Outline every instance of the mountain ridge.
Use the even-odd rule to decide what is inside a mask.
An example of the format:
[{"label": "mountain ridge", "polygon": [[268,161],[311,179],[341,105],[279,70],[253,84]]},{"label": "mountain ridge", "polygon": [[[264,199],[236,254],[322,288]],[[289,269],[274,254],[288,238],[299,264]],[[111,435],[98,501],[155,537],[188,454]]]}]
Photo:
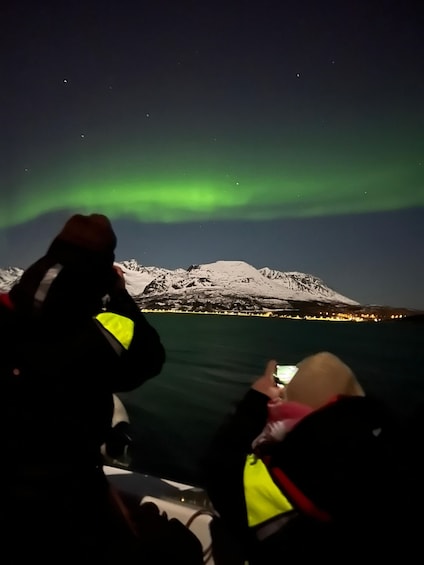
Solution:
[{"label": "mountain ridge", "polygon": [[[357,305],[357,302],[332,290],[316,277],[302,273],[291,274],[266,268],[258,269],[243,261],[217,261],[212,263],[192,265],[186,269],[168,270],[161,273],[145,287],[141,295],[136,296],[141,307],[150,308],[156,302],[164,309],[204,310],[251,311],[289,310],[291,301],[332,303],[336,304]],[[124,261],[123,268],[127,267]]]},{"label": "mountain ridge", "polygon": [[[243,261],[219,261],[203,264],[193,264],[186,268],[169,269],[155,266],[146,266],[139,263],[135,259],[116,261],[124,273],[127,290],[143,311],[168,311],[202,313],[214,313],[271,315],[319,319],[333,318],[376,321],[383,320],[415,319],[422,321],[424,312],[414,309],[374,304],[362,304],[339,293],[325,284],[323,280],[311,274],[294,271],[281,271],[267,267],[258,269]],[[0,270],[0,292],[7,292],[23,273],[23,269],[15,266]]]},{"label": "mountain ridge", "polygon": [[294,271],[286,272],[265,267],[258,269],[244,261],[216,261],[211,263],[193,264],[186,268],[170,269],[159,267],[145,267],[133,259],[118,263],[123,270],[129,292],[143,309],[161,309],[165,310],[257,312],[279,310],[290,310],[292,302],[311,303],[320,303],[334,305],[358,306],[358,302],[333,290],[320,279],[311,274]]},{"label": "mountain ridge", "polygon": [[[207,306],[211,308],[261,310],[290,308],[290,301],[319,302],[334,304],[359,305],[359,303],[333,290],[317,277],[308,273],[279,271],[265,267],[258,269],[244,261],[219,261],[202,264],[193,264],[186,268],[168,269],[155,266],[145,266],[133,259],[116,262],[123,270],[128,291],[137,301],[141,307],[153,308],[156,302],[158,306],[172,309]],[[17,267],[10,267],[6,269],[0,269],[0,288],[6,292],[21,275],[23,270]]]}]

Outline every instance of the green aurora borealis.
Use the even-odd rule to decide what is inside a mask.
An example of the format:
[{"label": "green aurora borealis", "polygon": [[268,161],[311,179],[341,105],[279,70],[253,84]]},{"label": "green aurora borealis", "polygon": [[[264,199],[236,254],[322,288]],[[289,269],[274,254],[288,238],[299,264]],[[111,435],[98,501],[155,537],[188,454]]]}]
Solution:
[{"label": "green aurora borealis", "polygon": [[366,147],[350,147],[349,157],[340,150],[325,146],[325,140],[315,146],[290,148],[290,155],[279,152],[269,142],[267,147],[263,142],[257,154],[249,146],[244,153],[241,143],[225,152],[204,156],[208,147],[194,147],[184,152],[176,143],[174,148],[168,146],[163,154],[150,152],[141,146],[134,152],[135,143],[118,150],[90,145],[84,138],[75,154],[68,153],[66,158],[54,155],[47,166],[26,170],[13,180],[13,194],[2,191],[0,228],[10,227],[59,210],[98,210],[114,218],[125,217],[147,222],[161,223],[228,220],[264,220],[397,210],[424,205],[423,173],[424,165],[419,160],[418,141],[416,151],[399,152],[395,157],[392,147],[385,154],[383,139],[378,147],[368,140]]}]

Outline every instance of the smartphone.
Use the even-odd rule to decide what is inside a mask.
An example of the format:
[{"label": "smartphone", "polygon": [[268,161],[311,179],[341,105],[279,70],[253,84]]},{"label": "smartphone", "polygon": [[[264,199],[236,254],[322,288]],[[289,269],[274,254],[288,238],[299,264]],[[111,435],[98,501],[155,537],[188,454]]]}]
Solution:
[{"label": "smartphone", "polygon": [[292,379],[298,370],[298,367],[295,365],[276,365],[276,371],[274,374],[275,383],[280,387],[283,387],[289,383]]}]

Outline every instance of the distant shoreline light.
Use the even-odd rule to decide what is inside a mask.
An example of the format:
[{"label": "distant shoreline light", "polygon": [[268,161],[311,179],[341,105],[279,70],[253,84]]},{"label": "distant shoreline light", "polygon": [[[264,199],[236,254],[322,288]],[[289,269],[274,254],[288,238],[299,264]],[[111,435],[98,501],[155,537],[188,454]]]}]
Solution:
[{"label": "distant shoreline light", "polygon": [[332,316],[315,316],[307,315],[303,316],[297,315],[277,315],[271,312],[260,313],[260,312],[251,313],[245,312],[221,311],[210,312],[202,311],[173,310],[161,309],[141,309],[141,312],[146,313],[159,313],[182,314],[212,315],[231,316],[254,317],[272,318],[311,321],[348,322],[379,322],[389,320],[399,319],[407,317],[401,314],[392,315],[386,318],[379,318],[373,314],[371,315],[367,314],[363,316],[342,315]]}]

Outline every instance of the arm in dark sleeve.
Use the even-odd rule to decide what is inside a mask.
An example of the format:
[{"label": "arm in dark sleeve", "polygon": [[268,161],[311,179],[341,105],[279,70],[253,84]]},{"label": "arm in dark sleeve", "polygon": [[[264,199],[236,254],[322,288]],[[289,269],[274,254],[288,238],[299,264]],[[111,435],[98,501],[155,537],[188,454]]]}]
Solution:
[{"label": "arm in dark sleeve", "polygon": [[156,329],[149,323],[133,299],[125,289],[121,289],[113,294],[109,306],[109,310],[116,313],[129,318],[134,321],[134,334],[130,345],[128,349],[122,356],[122,364],[126,371],[125,378],[119,378],[114,389],[115,392],[122,392],[131,390],[139,386],[145,381],[158,375],[161,371],[166,358],[165,350]]},{"label": "arm in dark sleeve", "polygon": [[[79,325],[78,331],[72,331],[62,343],[58,343],[51,353],[57,361],[57,366],[62,366],[65,358],[67,364],[63,369],[66,374],[70,374],[75,386],[113,393],[126,392],[136,389],[146,381],[159,374],[165,361],[165,351],[157,331],[148,321],[126,290],[120,289],[114,293],[106,311],[100,311]],[[123,331],[124,339],[121,339]]]},{"label": "arm in dark sleeve", "polygon": [[250,388],[237,406],[234,413],[230,415],[217,431],[201,463],[203,483],[214,507],[231,529],[243,535],[246,531],[247,527],[246,509],[244,500],[243,473],[246,455],[251,452],[251,445],[254,438],[262,431],[267,419],[267,407],[268,397]]},{"label": "arm in dark sleeve", "polygon": [[267,417],[267,405],[269,398],[265,395],[253,389],[249,389],[242,399],[237,405],[233,413],[228,416],[224,422],[219,428],[212,442],[211,449],[211,454],[219,450],[220,457],[227,457],[236,452],[243,453],[244,456],[251,451],[251,445],[256,436],[261,432],[266,423]]}]

